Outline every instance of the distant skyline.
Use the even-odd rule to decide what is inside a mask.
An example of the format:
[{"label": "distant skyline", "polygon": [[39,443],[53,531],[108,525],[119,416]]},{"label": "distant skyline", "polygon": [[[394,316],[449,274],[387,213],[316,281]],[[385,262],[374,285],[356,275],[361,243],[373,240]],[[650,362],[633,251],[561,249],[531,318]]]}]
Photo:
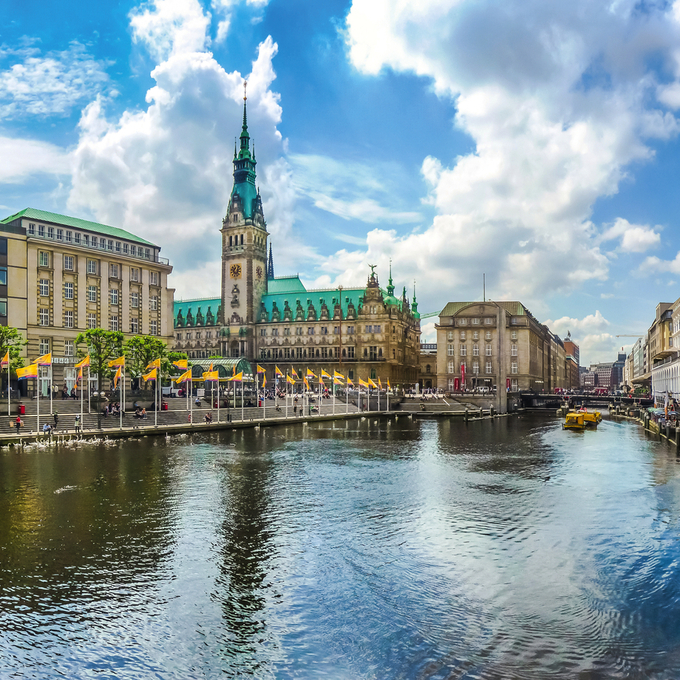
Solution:
[{"label": "distant skyline", "polygon": [[[568,330],[581,348],[581,365],[616,359],[617,350],[630,348],[636,338],[615,336],[646,332],[658,302],[672,302],[680,296],[680,218],[678,112],[680,105],[680,3],[576,0],[560,4],[531,0],[421,0],[417,3],[376,0],[305,2],[298,0],[166,0],[106,3],[10,1],[0,6],[0,139],[3,217],[30,206],[122,227],[159,244],[176,269],[171,278],[178,299],[219,295],[220,229],[231,188],[234,139],[241,130],[243,80],[248,79],[248,117],[277,275],[299,273],[308,286],[356,285],[366,281],[370,261],[385,286],[390,258],[397,290],[416,287],[421,312],[440,311],[448,301],[481,299],[484,273],[488,299],[520,299],[538,319],[564,338]],[[433,340],[433,318],[423,322],[423,341]]]}]

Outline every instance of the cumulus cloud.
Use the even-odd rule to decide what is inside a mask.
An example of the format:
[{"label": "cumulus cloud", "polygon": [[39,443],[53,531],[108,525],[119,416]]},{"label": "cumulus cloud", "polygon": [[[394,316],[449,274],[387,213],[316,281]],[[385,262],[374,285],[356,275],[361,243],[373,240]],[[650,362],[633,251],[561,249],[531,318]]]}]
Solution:
[{"label": "cumulus cloud", "polygon": [[[49,52],[43,56],[38,47],[31,44],[16,48],[0,48],[0,64],[6,63],[7,67],[0,71],[0,118],[11,119],[33,116],[43,117],[56,115],[61,116],[69,115],[74,108],[91,99],[94,93],[106,91],[109,87],[109,79],[105,71],[107,64],[98,61],[88,54],[84,46],[73,41],[66,50]],[[115,91],[111,90],[109,94],[114,95]]]},{"label": "cumulus cloud", "polygon": [[663,272],[670,272],[676,274],[680,274],[680,252],[678,252],[673,260],[663,260],[655,256],[649,256],[644,260],[639,269],[642,274],[657,274]]},{"label": "cumulus cloud", "polygon": [[548,320],[544,322],[553,332],[565,338],[570,331],[573,340],[579,345],[581,361],[581,365],[600,362],[612,361],[619,347],[619,340],[613,334],[606,331],[611,325],[598,309],[594,313],[579,319],[565,316],[554,320]]},{"label": "cumulus cloud", "polygon": [[68,154],[60,148],[51,144],[34,140],[12,138],[0,136],[0,157],[12,161],[0,163],[0,182],[9,183],[19,183],[24,182],[30,177],[42,174],[61,175],[68,175],[70,171],[70,160]]},{"label": "cumulus cloud", "polygon": [[209,41],[207,33],[211,19],[210,14],[204,12],[198,0],[154,0],[153,4],[131,11],[130,22],[133,40],[144,44],[152,56],[159,61],[163,61],[174,55],[201,51],[206,47]]},{"label": "cumulus cloud", "polygon": [[662,4],[638,13],[632,3],[610,3],[587,0],[558,4],[532,0],[510,0],[501,4],[463,0],[423,0],[417,4],[391,0],[354,0],[345,25],[349,59],[364,74],[378,74],[383,68],[427,77],[438,94],[456,103],[455,126],[474,140],[474,151],[454,159],[425,158],[421,173],[430,186],[429,200],[439,213],[426,231],[393,239],[373,233],[366,251],[340,251],[340,267],[390,257],[407,265],[409,275],[419,276],[430,299],[445,285],[459,299],[469,298],[485,270],[495,297],[519,297],[540,311],[551,294],[570,292],[591,280],[607,280],[610,263],[602,244],[617,237],[620,252],[641,253],[659,243],[659,233],[650,226],[629,224],[624,218],[603,230],[589,220],[596,199],[615,194],[631,163],[652,158],[647,139],[668,139],[678,133],[678,122],[667,108],[672,101],[673,88],[661,88],[649,64],[651,54],[673,60],[680,35],[680,23]]},{"label": "cumulus cloud", "polygon": [[[69,211],[88,212],[102,222],[125,228],[163,246],[163,252],[175,266],[178,297],[201,291],[203,296],[214,282],[214,267],[221,257],[220,222],[225,213],[232,184],[233,133],[240,130],[243,112],[243,79],[248,79],[248,120],[260,156],[271,160],[268,166],[258,167],[266,216],[273,215],[267,226],[275,239],[290,230],[289,218],[295,197],[281,156],[283,143],[277,126],[281,119],[279,96],[270,89],[276,75],[272,64],[278,48],[270,37],[260,44],[249,75],[227,71],[206,51],[209,17],[195,0],[158,0],[152,5],[131,15],[134,38],[143,42],[160,61],[151,74],[156,84],[147,92],[145,109],[126,111],[116,120],[107,119],[105,102],[99,97],[84,109],[81,119],[79,141],[72,154],[73,178],[68,203]],[[303,255],[291,248],[292,260]],[[205,263],[196,271],[195,261]]]},{"label": "cumulus cloud", "polygon": [[648,225],[635,225],[622,218],[618,218],[613,225],[604,231],[601,238],[602,241],[606,241],[621,238],[620,247],[621,252],[638,253],[644,252],[647,250],[660,244],[661,239],[660,234]]}]

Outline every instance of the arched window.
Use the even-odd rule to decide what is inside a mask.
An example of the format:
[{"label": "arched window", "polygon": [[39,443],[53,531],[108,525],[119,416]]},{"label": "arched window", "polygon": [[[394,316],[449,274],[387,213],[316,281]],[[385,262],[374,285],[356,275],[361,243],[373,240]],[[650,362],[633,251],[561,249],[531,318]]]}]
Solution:
[{"label": "arched window", "polygon": [[229,239],[229,245],[231,248],[232,244],[232,236],[230,236]]},{"label": "arched window", "polygon": [[245,235],[241,234],[240,239],[240,245],[243,245],[244,243],[244,236]]}]

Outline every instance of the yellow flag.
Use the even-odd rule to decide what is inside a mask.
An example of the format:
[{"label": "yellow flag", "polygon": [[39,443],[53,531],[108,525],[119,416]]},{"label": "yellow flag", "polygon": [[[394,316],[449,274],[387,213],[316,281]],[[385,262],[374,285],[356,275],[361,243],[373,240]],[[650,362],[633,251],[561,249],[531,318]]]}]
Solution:
[{"label": "yellow flag", "polygon": [[291,368],[291,375],[296,379],[300,378],[299,377],[294,368]]},{"label": "yellow flag", "polygon": [[[148,370],[152,368],[160,369],[161,367],[161,361],[160,357],[150,362],[146,367],[147,371]],[[123,361],[124,363],[124,357],[122,357]]]},{"label": "yellow flag", "polygon": [[306,374],[307,377],[311,377],[315,379],[316,379],[316,375],[309,369],[307,369]]},{"label": "yellow flag", "polygon": [[360,377],[358,381],[359,386],[364,387],[369,387],[368,383],[367,383],[363,380]]},{"label": "yellow flag", "polygon": [[343,381],[340,377],[336,377],[334,376],[333,380],[333,384],[338,385],[343,385]]},{"label": "yellow flag", "polygon": [[278,376],[283,377],[284,375],[278,367],[279,366],[275,366],[275,375]]},{"label": "yellow flag", "polygon": [[78,372],[77,378],[76,382],[79,383],[83,378],[83,370],[81,367]]},{"label": "yellow flag", "polygon": [[303,382],[307,390],[311,389],[310,388],[308,381],[306,376],[304,377],[303,378]]},{"label": "yellow flag", "polygon": [[242,382],[243,378],[243,372],[239,372],[238,374],[232,376],[229,380],[235,382]]},{"label": "yellow flag", "polygon": [[117,370],[114,376],[114,389],[116,389],[119,381],[122,375],[122,367],[118,366]]},{"label": "yellow flag", "polygon": [[[110,361],[108,363],[109,368],[120,367],[124,367],[125,365],[125,356],[122,356],[118,358]],[[150,365],[146,367],[148,368],[152,365]]]},{"label": "yellow flag", "polygon": [[18,368],[16,371],[18,380],[38,377],[38,363],[34,363],[24,368]]},{"label": "yellow flag", "polygon": [[371,379],[369,377],[368,382],[368,383],[371,387],[376,388],[378,387],[375,382]]},{"label": "yellow flag", "polygon": [[287,383],[289,383],[294,385],[295,384],[295,380],[292,376],[288,376],[287,374],[286,379]]},{"label": "yellow flag", "polygon": [[181,370],[187,371],[188,367],[188,360],[186,359],[179,359],[181,360],[174,361],[172,362],[175,367]]},{"label": "yellow flag", "polygon": [[202,374],[202,379],[205,381],[219,381],[219,376],[218,371],[207,371]]},{"label": "yellow flag", "polygon": [[387,386],[388,390],[391,390],[390,381],[388,377],[387,382]]},{"label": "yellow flag", "polygon": [[51,352],[37,358],[35,363],[40,366],[50,366],[52,363],[52,354]]},{"label": "yellow flag", "polygon": [[181,374],[178,378],[174,379],[174,382],[178,384],[186,382],[190,380],[192,376],[191,371],[192,370],[187,370],[186,372]]},{"label": "yellow flag", "polygon": [[157,368],[153,368],[150,372],[144,375],[142,375],[142,379],[145,381],[156,380],[157,378]]},{"label": "yellow flag", "polygon": [[8,350],[3,358],[1,363],[0,366],[2,368],[8,368],[10,364],[10,357],[9,350]]},{"label": "yellow flag", "polygon": [[90,356],[88,355],[75,365],[76,368],[90,367]]},{"label": "yellow flag", "polygon": [[348,377],[347,382],[347,386],[349,387],[353,387],[354,385],[352,381]]},{"label": "yellow flag", "polygon": [[331,375],[328,373],[323,369],[322,368],[321,374],[322,378],[331,378]]},{"label": "yellow flag", "polygon": [[343,380],[345,379],[343,375],[336,370],[334,370],[334,378],[339,378]]},{"label": "yellow flag", "polygon": [[213,363],[211,360],[210,368],[209,366],[208,372],[213,372]]},{"label": "yellow flag", "polygon": [[266,373],[266,370],[259,365],[257,365],[257,373]]},{"label": "yellow flag", "polygon": [[266,386],[267,381],[266,378],[266,372],[263,377],[263,381],[262,386],[264,389]]},{"label": "yellow flag", "polygon": [[382,386],[380,378],[378,378],[378,385],[381,390],[382,388]]}]

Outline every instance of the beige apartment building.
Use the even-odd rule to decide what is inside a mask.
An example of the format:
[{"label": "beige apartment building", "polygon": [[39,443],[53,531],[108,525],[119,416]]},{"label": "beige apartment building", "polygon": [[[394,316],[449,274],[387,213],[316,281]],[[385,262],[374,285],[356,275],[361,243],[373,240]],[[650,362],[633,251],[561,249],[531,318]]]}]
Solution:
[{"label": "beige apartment building", "polygon": [[[0,239],[6,242],[6,317],[0,316],[0,323],[18,328],[27,339],[26,356],[30,361],[51,351],[53,355],[52,384],[70,389],[75,384],[76,336],[85,329],[94,328],[122,331],[126,336],[153,335],[168,343],[172,342],[174,289],[168,288],[167,278],[172,269],[167,259],[160,257],[160,247],[124,230],[80,219],[29,208],[0,221]],[[43,373],[46,378],[49,369],[43,368]],[[49,389],[46,381],[42,391]]]}]

